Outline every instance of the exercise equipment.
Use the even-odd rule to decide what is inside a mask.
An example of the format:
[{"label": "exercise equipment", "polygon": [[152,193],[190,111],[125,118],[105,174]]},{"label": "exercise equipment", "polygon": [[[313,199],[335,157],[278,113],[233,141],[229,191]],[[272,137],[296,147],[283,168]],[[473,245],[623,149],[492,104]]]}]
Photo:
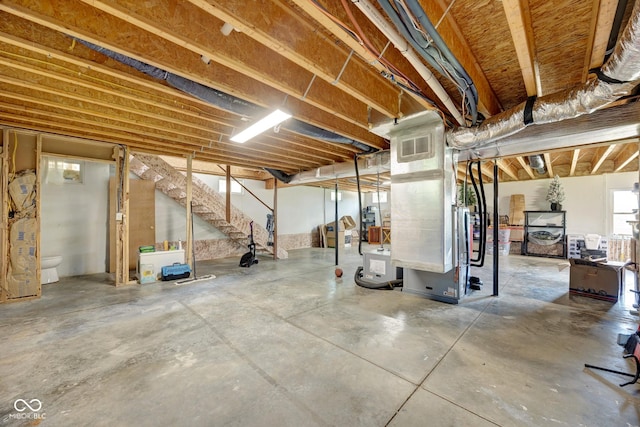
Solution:
[{"label": "exercise equipment", "polygon": [[250,223],[250,228],[249,243],[248,245],[249,251],[242,256],[239,265],[241,267],[252,267],[250,266],[259,262],[256,258],[256,246],[254,241],[253,224],[253,220]]}]

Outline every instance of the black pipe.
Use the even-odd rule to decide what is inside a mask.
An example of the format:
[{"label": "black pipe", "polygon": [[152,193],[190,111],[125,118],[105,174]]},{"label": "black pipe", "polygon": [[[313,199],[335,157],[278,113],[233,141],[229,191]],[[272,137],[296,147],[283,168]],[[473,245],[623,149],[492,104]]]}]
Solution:
[{"label": "black pipe", "polygon": [[339,234],[338,211],[338,183],[336,179],[335,186],[335,223],[334,227],[335,241],[335,265],[338,266],[339,260],[339,240],[338,238]]},{"label": "black pipe", "polygon": [[403,287],[403,279],[398,279],[380,283],[372,282],[362,278],[361,272],[362,274],[363,267],[359,266],[356,271],[354,276],[354,280],[356,284],[360,286],[368,289],[383,290],[392,290],[396,287]]},{"label": "black pipe", "polygon": [[[468,168],[469,175],[475,192],[477,197],[479,221],[479,242],[478,257],[469,260],[471,264],[476,267],[483,267],[484,263],[486,247],[486,231],[487,227],[486,220],[486,199],[482,190],[482,197],[481,192],[478,188],[473,172],[473,168],[474,162],[470,162]],[[482,182],[482,176],[480,172],[479,177],[481,184]]]},{"label": "black pipe", "polygon": [[358,238],[359,242],[358,247],[358,252],[362,257],[362,251],[363,223],[362,218],[363,212],[362,205],[361,188],[359,170],[358,160],[359,156],[357,152],[354,156],[354,164],[356,176],[357,188],[358,197],[359,213],[359,227]]},{"label": "black pipe", "polygon": [[[201,84],[135,59],[83,40],[74,38],[80,43],[104,55],[157,79],[164,80],[171,86],[191,95],[216,107],[242,116],[257,116],[267,111],[258,105],[226,93]],[[322,140],[327,142],[351,145],[365,152],[373,152],[378,150],[358,141],[357,141],[293,118],[283,123],[282,127],[309,137]]]},{"label": "black pipe", "polygon": [[619,0],[617,6],[608,41],[607,48],[605,52],[605,56],[602,63],[605,64],[613,52],[617,43],[622,21],[624,17],[626,11],[627,5],[627,0]]},{"label": "black pipe", "polygon": [[493,266],[493,296],[498,296],[499,292],[499,250],[498,252],[499,244],[499,214],[498,207],[499,209],[498,197],[498,167],[497,162],[494,162],[493,178],[494,180],[493,186],[494,194],[493,198],[494,208],[494,212],[493,219],[494,217],[493,232],[494,245]]},{"label": "black pipe", "polygon": [[289,183],[292,179],[292,175],[287,174],[284,172],[276,169],[268,168],[265,167],[264,170],[271,174],[275,178],[284,183]]},{"label": "black pipe", "polygon": [[482,230],[483,236],[483,244],[481,254],[481,263],[484,264],[486,253],[486,239],[488,223],[487,203],[484,188],[484,181],[482,175],[481,165],[481,161],[479,159],[477,162],[477,172],[479,177],[480,197],[482,201],[483,210],[484,226]]}]

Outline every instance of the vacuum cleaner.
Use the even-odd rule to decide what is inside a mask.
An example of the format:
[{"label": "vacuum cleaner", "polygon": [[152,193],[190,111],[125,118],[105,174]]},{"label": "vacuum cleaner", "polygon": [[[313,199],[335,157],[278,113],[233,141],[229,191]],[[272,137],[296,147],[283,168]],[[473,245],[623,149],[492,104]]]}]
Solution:
[{"label": "vacuum cleaner", "polygon": [[254,242],[253,229],[253,221],[251,220],[250,225],[249,246],[248,244],[249,251],[242,256],[239,265],[241,267],[252,267],[250,266],[259,262],[256,258],[256,246]]}]

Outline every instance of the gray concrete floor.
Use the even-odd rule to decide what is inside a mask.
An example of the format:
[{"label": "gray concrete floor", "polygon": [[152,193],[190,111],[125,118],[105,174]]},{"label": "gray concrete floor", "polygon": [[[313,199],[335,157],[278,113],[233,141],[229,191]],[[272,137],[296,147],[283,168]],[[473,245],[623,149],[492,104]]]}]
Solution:
[{"label": "gray concrete floor", "polygon": [[[0,305],[0,425],[101,426],[492,426],[632,426],[640,424],[640,386],[618,387],[627,377],[584,368],[584,362],[629,372],[634,368],[616,341],[619,333],[633,334],[640,318],[629,313],[633,299],[629,296],[615,304],[568,295],[569,268],[559,271],[558,260],[516,256],[500,257],[500,296],[492,297],[490,256],[486,267],[472,270],[486,281],[484,289],[466,297],[460,305],[451,305],[396,291],[374,291],[355,286],[352,273],[362,262],[355,246],[341,252],[341,265],[346,275],[338,280],[334,274],[334,251],[316,248],[290,251],[290,259],[276,262],[266,257],[249,269],[240,269],[236,258],[198,263],[198,275],[215,274],[217,278],[179,286],[169,282],[114,288],[106,275],[68,278],[44,287],[41,300]],[[42,408],[33,412],[19,398],[37,409],[37,398]]]}]

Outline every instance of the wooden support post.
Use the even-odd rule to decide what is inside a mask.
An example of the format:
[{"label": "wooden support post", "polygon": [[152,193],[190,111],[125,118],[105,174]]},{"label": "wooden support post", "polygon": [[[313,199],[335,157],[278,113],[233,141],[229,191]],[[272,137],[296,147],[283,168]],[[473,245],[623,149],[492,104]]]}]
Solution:
[{"label": "wooden support post", "polygon": [[493,174],[494,174],[493,179],[494,179],[493,186],[494,195],[493,206],[494,211],[493,214],[493,239],[494,243],[493,262],[493,296],[499,296],[499,208],[498,185],[499,175],[497,163],[494,163]]},{"label": "wooden support post", "polygon": [[230,165],[227,165],[226,170],[226,193],[225,218],[227,223],[231,223],[231,169]]},{"label": "wooden support post", "polygon": [[338,193],[339,189],[338,188],[338,181],[336,177],[335,186],[335,221],[334,225],[335,243],[335,265],[338,266],[339,262],[339,233],[338,212],[338,204],[339,200]]},{"label": "wooden support post", "polygon": [[122,208],[123,216],[123,241],[122,254],[123,258],[122,263],[122,272],[123,284],[130,284],[131,282],[129,276],[130,267],[129,262],[129,227],[130,223],[129,218],[129,200],[130,196],[129,192],[130,182],[129,176],[130,174],[129,149],[126,145],[123,149],[123,196],[122,200],[123,204]]},{"label": "wooden support post", "polygon": [[0,209],[0,257],[0,302],[4,302],[8,299],[7,290],[7,280],[8,238],[9,240],[8,231],[8,165],[9,139],[9,130],[5,129],[2,132],[2,151],[0,155],[0,201],[2,205]]},{"label": "wooden support post", "polygon": [[129,223],[128,218],[129,196],[129,151],[127,147],[123,146],[114,147],[114,158],[116,162],[115,184],[116,202],[116,221],[115,282],[115,286],[119,286],[129,284]]},{"label": "wooden support post", "polygon": [[278,260],[278,230],[277,223],[278,225],[277,205],[278,179],[274,179],[274,189],[273,212],[273,252],[274,260]]},{"label": "wooden support post", "polygon": [[42,138],[42,134],[38,133],[36,140],[36,184],[35,182],[36,190],[36,243],[36,261],[37,265],[36,270],[36,281],[38,285],[37,296],[40,297],[42,292],[41,279],[41,269],[40,265],[41,253],[41,195],[42,191],[41,178],[41,168]]},{"label": "wooden support post", "polygon": [[192,238],[193,234],[192,227],[193,229],[192,214],[192,189],[193,185],[192,170],[192,166],[193,154],[189,154],[187,157],[186,189],[186,249],[185,247],[187,264],[193,269],[194,265],[193,250],[195,243]]},{"label": "wooden support post", "polygon": [[115,212],[111,212],[116,216],[112,220],[115,224],[113,230],[115,234],[113,241],[115,244],[115,251],[110,252],[112,253],[114,258],[112,262],[115,267],[114,272],[115,277],[114,278],[115,285],[118,286],[122,284],[122,280],[120,277],[120,273],[122,270],[122,236],[121,232],[122,226],[122,202],[121,198],[122,190],[121,180],[122,174],[122,154],[118,145],[113,148],[113,159],[116,163],[115,178],[115,184],[111,190],[110,199],[114,200],[115,208]]},{"label": "wooden support post", "polygon": [[[638,264],[640,261],[640,238],[635,238],[634,252],[634,256],[633,260],[636,264],[634,266],[634,278],[635,290],[640,290],[639,280],[640,268]],[[636,195],[638,199],[638,208],[640,213],[640,189],[638,189],[638,193]],[[638,158],[639,171],[638,174],[638,183],[640,183],[640,155]],[[633,227],[640,226],[640,224],[632,224]],[[640,142],[638,145],[638,149],[640,152]],[[632,235],[633,238],[633,232]]]}]

